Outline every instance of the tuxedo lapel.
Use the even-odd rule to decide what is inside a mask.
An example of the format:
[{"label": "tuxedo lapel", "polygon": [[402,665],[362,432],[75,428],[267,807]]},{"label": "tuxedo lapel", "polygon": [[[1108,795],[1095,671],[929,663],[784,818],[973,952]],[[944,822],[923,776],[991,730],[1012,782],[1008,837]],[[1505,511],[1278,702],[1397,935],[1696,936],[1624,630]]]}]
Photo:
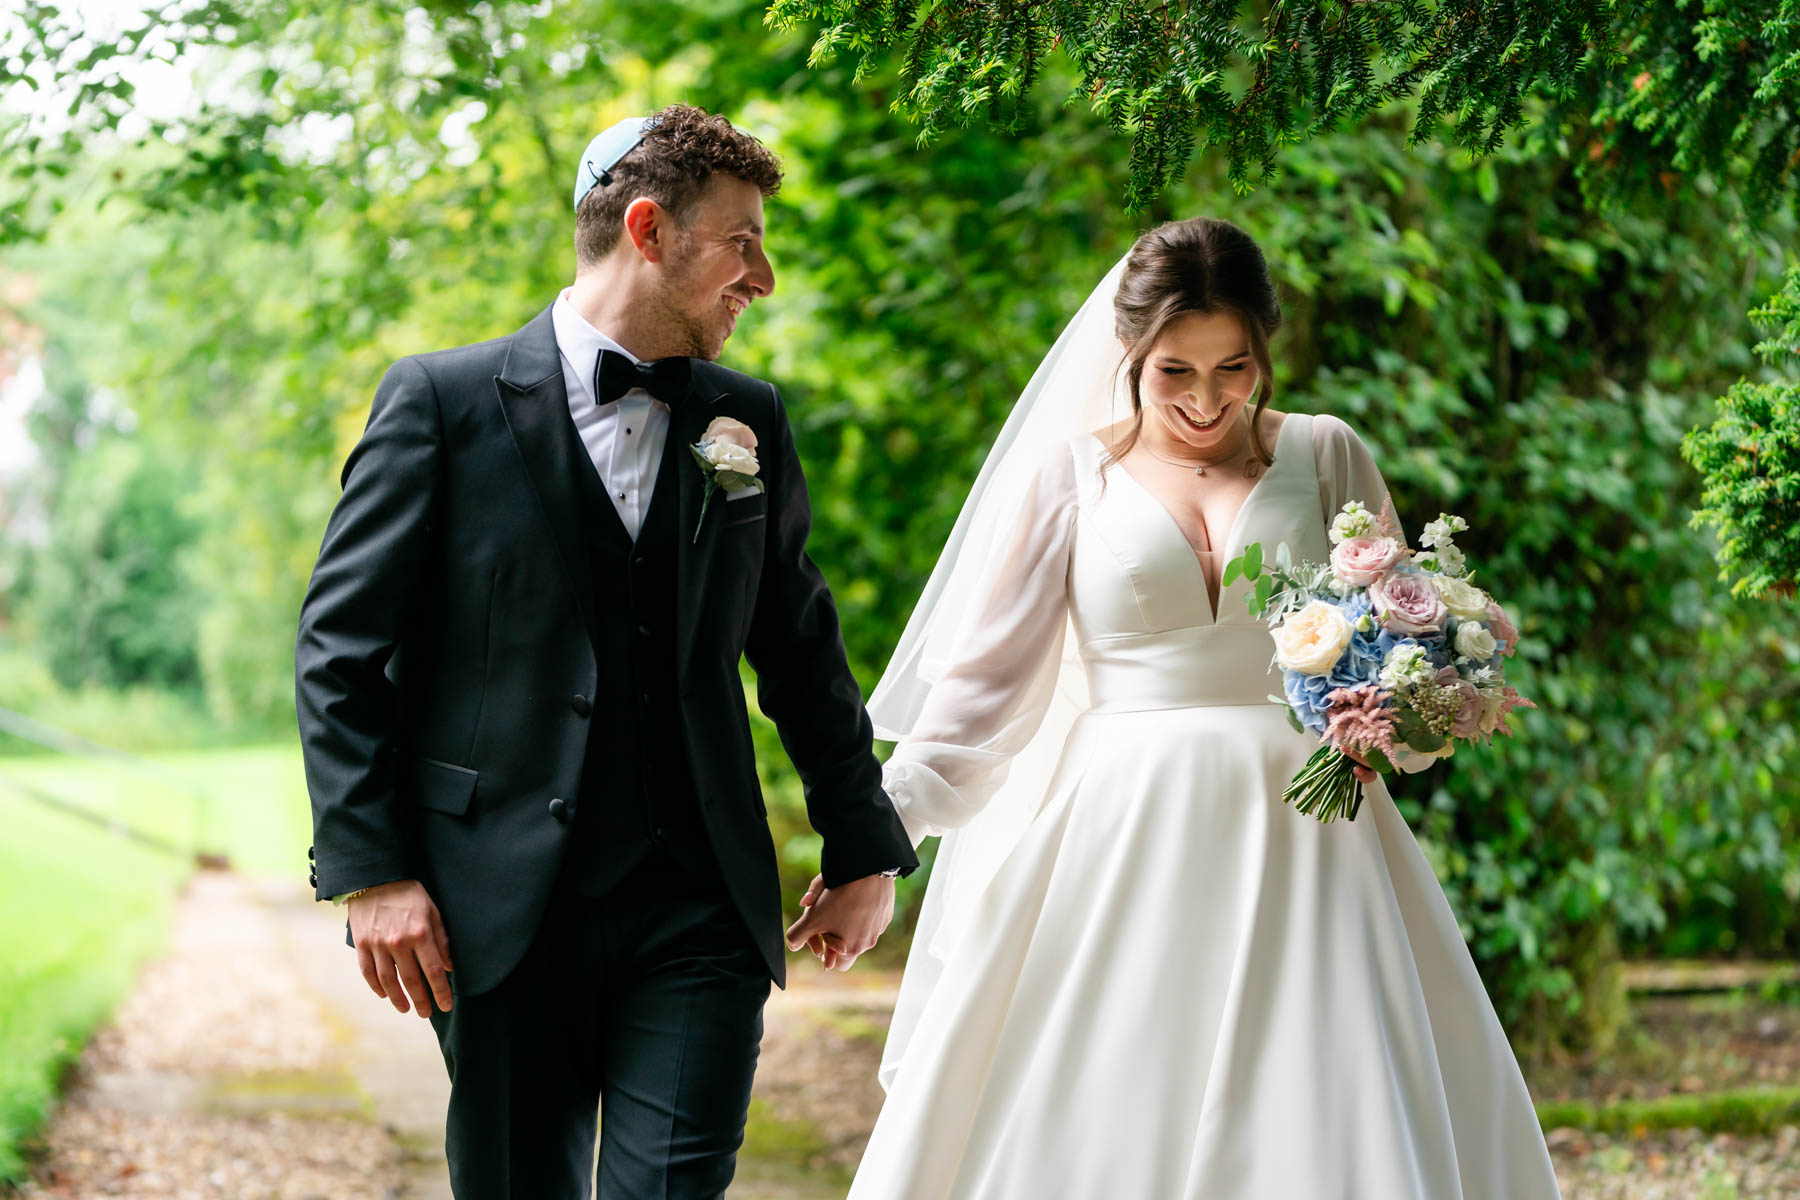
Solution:
[{"label": "tuxedo lapel", "polygon": [[589,557],[581,525],[582,487],[576,472],[587,457],[569,453],[569,438],[579,439],[569,414],[567,393],[549,307],[514,335],[502,373],[494,379],[497,397],[517,450],[556,545],[585,625],[591,628],[593,588]]},{"label": "tuxedo lapel", "polygon": [[705,478],[689,447],[699,442],[715,413],[714,404],[725,394],[705,380],[705,371],[697,363],[685,400],[674,409],[662,471],[676,473],[678,509],[675,635],[677,677],[685,677],[692,655],[707,588],[723,497],[715,494],[701,523],[701,513],[705,495]]}]

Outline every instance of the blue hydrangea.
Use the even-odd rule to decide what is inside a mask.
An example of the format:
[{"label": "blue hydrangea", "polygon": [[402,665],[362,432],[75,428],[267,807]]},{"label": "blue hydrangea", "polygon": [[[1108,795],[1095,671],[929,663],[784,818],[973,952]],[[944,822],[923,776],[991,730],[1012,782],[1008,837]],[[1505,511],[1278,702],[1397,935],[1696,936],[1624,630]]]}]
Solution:
[{"label": "blue hydrangea", "polygon": [[1326,727],[1326,713],[1329,707],[1325,697],[1338,685],[1331,684],[1329,675],[1310,675],[1288,669],[1284,674],[1284,691],[1289,703],[1305,728],[1321,735]]}]

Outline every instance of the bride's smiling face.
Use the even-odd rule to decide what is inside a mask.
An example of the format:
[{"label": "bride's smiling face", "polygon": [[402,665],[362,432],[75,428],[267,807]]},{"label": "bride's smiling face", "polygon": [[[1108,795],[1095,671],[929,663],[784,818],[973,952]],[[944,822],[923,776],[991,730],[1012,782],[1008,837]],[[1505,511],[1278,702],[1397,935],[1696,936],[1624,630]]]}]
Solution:
[{"label": "bride's smiling face", "polygon": [[1234,312],[1186,312],[1170,320],[1153,345],[1140,373],[1139,388],[1143,407],[1144,433],[1153,439],[1207,452],[1232,447],[1241,436],[1240,424],[1255,393],[1259,374],[1242,321]]}]

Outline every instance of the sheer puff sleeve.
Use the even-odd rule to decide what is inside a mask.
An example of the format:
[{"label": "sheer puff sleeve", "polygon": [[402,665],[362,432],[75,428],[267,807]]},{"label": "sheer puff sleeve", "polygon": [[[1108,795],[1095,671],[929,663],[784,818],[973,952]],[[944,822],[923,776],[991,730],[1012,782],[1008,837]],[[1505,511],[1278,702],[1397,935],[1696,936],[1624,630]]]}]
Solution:
[{"label": "sheer puff sleeve", "polygon": [[1331,413],[1314,416],[1312,427],[1323,517],[1328,528],[1344,504],[1357,499],[1372,513],[1378,513],[1390,492],[1367,445],[1349,424]]},{"label": "sheer puff sleeve", "polygon": [[969,823],[1005,781],[1011,759],[1027,745],[1042,722],[1053,697],[1067,624],[1069,567],[1077,501],[1072,449],[1066,441],[1057,441],[1007,485],[1016,502],[976,592],[977,599],[940,666],[916,721],[884,766],[883,784],[913,843]]},{"label": "sheer puff sleeve", "polygon": [[[1367,445],[1350,425],[1334,414],[1318,414],[1313,419],[1313,436],[1323,518],[1328,528],[1344,504],[1351,500],[1359,500],[1370,512],[1379,512],[1385,500],[1391,503],[1391,496],[1373,456]],[[1441,755],[1402,750],[1391,757],[1395,767],[1403,773],[1414,773],[1437,762]],[[1396,510],[1395,521],[1405,530]]]}]

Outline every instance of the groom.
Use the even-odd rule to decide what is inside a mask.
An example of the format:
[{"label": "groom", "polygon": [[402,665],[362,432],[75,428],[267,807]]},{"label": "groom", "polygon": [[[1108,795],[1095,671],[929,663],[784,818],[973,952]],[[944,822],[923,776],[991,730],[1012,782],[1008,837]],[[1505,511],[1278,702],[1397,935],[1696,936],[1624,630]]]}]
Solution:
[{"label": "groom", "polygon": [[[803,782],[810,823],[823,836],[822,894],[784,939],[845,967],[880,935],[893,914],[893,877],[917,867],[909,838],[881,788],[870,723],[846,662],[831,596],[805,549],[811,513],[792,434],[774,386],[714,364],[743,309],[774,289],[763,241],[763,199],[778,190],[781,170],[769,150],[719,117],[678,104],[596,136],[574,171],[576,279],[522,330],[492,341],[401,359],[379,384],[364,435],[351,454],[301,613],[296,657],[299,724],[314,816],[313,883],[320,898],[348,899],[348,937],[369,987],[402,1010],[430,1016],[452,1080],[446,1148],[457,1200],[559,1200],[587,1196],[599,1104],[599,1195],[610,1198],[721,1196],[741,1142],[770,980],[785,987],[782,903],[737,665],[742,654]],[[715,489],[691,448],[716,436],[715,448],[750,486]]]}]

